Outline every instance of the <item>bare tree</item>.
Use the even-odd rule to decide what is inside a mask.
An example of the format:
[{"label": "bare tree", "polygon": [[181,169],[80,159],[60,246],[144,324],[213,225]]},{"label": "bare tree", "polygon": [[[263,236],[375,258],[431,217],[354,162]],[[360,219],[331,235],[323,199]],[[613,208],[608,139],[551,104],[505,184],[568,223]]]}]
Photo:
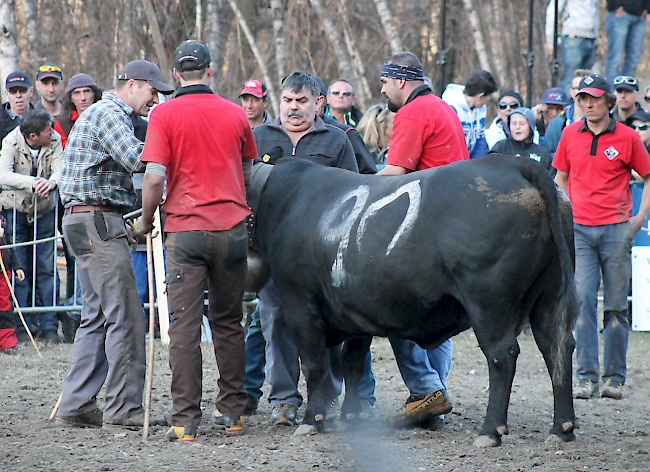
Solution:
[{"label": "bare tree", "polygon": [[491,70],[489,58],[487,52],[483,34],[481,28],[479,16],[473,4],[473,0],[463,0],[464,6],[469,17],[469,20],[472,27],[473,35],[481,69],[486,70]]},{"label": "bare tree", "polygon": [[12,72],[18,70],[18,54],[15,7],[15,0],[0,0],[0,21],[2,28],[0,39],[0,79],[2,84],[4,84],[7,76]]},{"label": "bare tree", "polygon": [[353,80],[356,85],[356,95],[358,104],[362,109],[366,108],[371,96],[369,85],[365,73],[365,68],[359,52],[357,48],[347,19],[348,15],[347,9],[346,0],[339,0],[341,12],[341,21],[343,28],[343,32],[349,55],[352,60],[352,65],[354,69],[354,75]]},{"label": "bare tree", "polygon": [[22,9],[25,22],[25,33],[28,44],[32,45],[32,48],[36,49],[38,40],[37,29],[37,15],[38,11],[36,2],[33,0],[21,0]]},{"label": "bare tree", "polygon": [[270,3],[271,9],[273,13],[273,28],[275,47],[275,59],[278,82],[279,84],[285,75],[286,61],[286,54],[284,32],[284,24],[283,17],[282,0],[271,0]]},{"label": "bare tree", "polygon": [[229,5],[230,5],[249,44],[250,48],[254,55],[262,72],[265,82],[270,85],[267,88],[273,110],[275,115],[279,115],[279,107],[276,93],[274,87],[272,87],[267,65],[258,48],[255,39],[248,26],[246,21],[233,0],[228,0]]},{"label": "bare tree", "polygon": [[220,4],[219,0],[207,0],[206,10],[208,26],[206,34],[207,38],[207,45],[211,53],[213,70],[214,72],[211,81],[211,89],[216,93],[218,92],[219,76],[220,67],[218,65],[222,56],[222,42],[220,38],[221,29],[220,28],[219,16]]},{"label": "bare tree", "polygon": [[398,35],[397,29],[394,22],[392,14],[385,0],[374,0],[378,14],[380,18],[386,38],[390,46],[391,53],[394,54],[404,51],[404,48]]},{"label": "bare tree", "polygon": [[149,23],[152,37],[158,58],[158,62],[165,82],[170,83],[171,81],[171,71],[168,56],[164,44],[155,10],[150,0],[142,0]]},{"label": "bare tree", "polygon": [[313,8],[321,18],[323,26],[333,50],[337,60],[340,73],[340,75],[351,78],[353,77],[353,71],[349,56],[345,49],[341,43],[339,32],[335,25],[330,13],[326,6],[322,2],[321,0],[309,0],[309,1]]}]

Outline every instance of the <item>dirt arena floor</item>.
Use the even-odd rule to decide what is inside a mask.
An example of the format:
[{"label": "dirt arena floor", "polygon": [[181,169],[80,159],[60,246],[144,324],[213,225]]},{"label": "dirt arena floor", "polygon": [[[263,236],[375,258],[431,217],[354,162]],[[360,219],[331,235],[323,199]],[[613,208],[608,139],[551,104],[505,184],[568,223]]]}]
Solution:
[{"label": "dirt arena floor", "polygon": [[[257,415],[246,418],[244,436],[228,437],[209,422],[216,394],[216,366],[210,344],[204,344],[204,422],[195,443],[188,444],[164,442],[165,427],[154,427],[148,443],[142,444],[140,433],[127,431],[118,433],[95,429],[64,428],[47,419],[59,395],[62,381],[69,368],[71,345],[50,346],[41,344],[43,359],[27,347],[23,357],[0,356],[0,471],[288,471],[311,471],[324,470],[372,472],[419,471],[650,471],[650,333],[631,333],[628,359],[628,379],[622,400],[601,399],[576,400],[575,407],[580,426],[576,441],[559,445],[545,443],[552,419],[552,398],[550,381],[531,335],[520,335],[521,353],[510,402],[509,433],[498,448],[477,449],[472,444],[481,427],[488,400],[486,362],[471,331],[454,337],[454,358],[447,384],[454,403],[454,411],[447,416],[442,430],[434,431],[419,428],[395,430],[386,425],[385,418],[401,406],[408,394],[397,370],[389,343],[383,339],[376,339],[372,346],[374,374],[377,380],[377,416],[362,430],[349,431],[337,422],[330,424],[328,433],[310,436],[294,436],[295,427],[273,427],[268,424],[270,410],[264,396]],[[155,378],[152,404],[154,412],[168,414],[170,407],[170,374],[167,350],[158,344],[156,348]]]}]

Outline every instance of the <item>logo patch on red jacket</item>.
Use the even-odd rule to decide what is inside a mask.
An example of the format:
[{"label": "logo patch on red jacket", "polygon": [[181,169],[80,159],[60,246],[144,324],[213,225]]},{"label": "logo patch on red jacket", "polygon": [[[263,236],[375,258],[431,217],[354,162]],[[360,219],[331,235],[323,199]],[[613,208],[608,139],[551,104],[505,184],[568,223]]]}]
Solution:
[{"label": "logo patch on red jacket", "polygon": [[617,155],[618,157],[619,153],[614,146],[611,146],[604,150],[605,157],[606,156],[609,160],[613,160]]}]

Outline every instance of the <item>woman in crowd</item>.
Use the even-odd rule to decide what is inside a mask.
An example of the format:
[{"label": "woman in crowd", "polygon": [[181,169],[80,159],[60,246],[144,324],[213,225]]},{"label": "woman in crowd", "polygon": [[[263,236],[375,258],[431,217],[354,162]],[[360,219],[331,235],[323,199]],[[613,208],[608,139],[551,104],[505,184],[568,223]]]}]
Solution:
[{"label": "woman in crowd", "polygon": [[393,131],[393,125],[395,113],[390,111],[384,104],[378,104],[370,108],[363,116],[357,127],[357,131],[361,134],[366,145],[373,157],[378,170],[381,170],[386,164],[386,158],[390,141]]},{"label": "woman in crowd", "polygon": [[555,172],[551,165],[552,161],[550,154],[547,150],[539,145],[533,143],[533,138],[535,126],[535,117],[531,110],[527,108],[516,108],[507,118],[507,124],[510,134],[507,138],[496,143],[491,149],[491,153],[496,153],[518,157],[524,157],[532,159],[538,162],[548,170],[553,176]]}]

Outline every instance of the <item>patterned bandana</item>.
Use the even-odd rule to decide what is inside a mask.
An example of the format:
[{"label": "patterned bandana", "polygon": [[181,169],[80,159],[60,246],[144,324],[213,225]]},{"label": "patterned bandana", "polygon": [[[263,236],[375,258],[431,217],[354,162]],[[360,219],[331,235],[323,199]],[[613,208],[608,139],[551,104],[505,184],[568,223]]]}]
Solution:
[{"label": "patterned bandana", "polygon": [[423,69],[419,67],[413,67],[389,63],[388,62],[383,65],[381,72],[381,76],[394,79],[403,79],[409,81],[420,80],[424,80]]}]

